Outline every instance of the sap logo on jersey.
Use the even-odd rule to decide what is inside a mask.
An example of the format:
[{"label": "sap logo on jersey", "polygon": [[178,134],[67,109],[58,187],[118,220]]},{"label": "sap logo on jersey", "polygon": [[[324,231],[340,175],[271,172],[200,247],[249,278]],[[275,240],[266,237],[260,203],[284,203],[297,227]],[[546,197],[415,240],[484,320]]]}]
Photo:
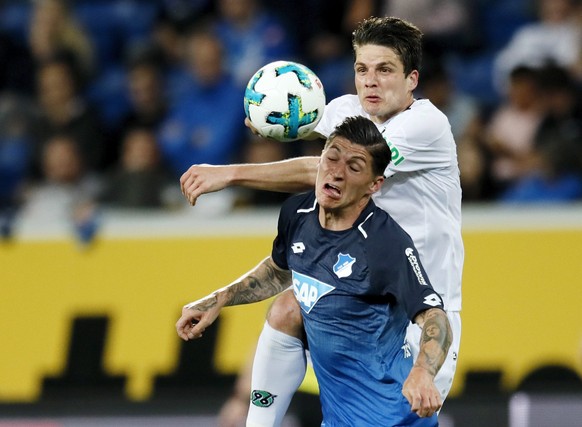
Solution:
[{"label": "sap logo on jersey", "polygon": [[292,278],[294,294],[301,308],[307,313],[309,313],[319,299],[336,288],[311,277],[302,274],[292,270]]}]

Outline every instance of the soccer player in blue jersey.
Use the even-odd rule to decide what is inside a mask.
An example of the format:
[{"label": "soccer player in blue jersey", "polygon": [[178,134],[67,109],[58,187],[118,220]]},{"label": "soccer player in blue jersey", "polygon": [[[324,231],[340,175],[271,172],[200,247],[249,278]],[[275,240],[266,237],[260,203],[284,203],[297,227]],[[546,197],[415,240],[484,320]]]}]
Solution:
[{"label": "soccer player in blue jersey", "polygon": [[[286,290],[291,282],[294,295],[300,306],[314,369],[320,388],[324,427],[349,426],[438,426],[437,413],[443,403],[433,380],[446,358],[452,339],[451,328],[440,295],[432,288],[411,237],[383,210],[376,206],[371,197],[383,184],[385,170],[390,161],[391,151],[378,129],[368,118],[347,117],[328,137],[317,170],[315,190],[290,197],[283,205],[279,216],[278,231],[271,254],[256,267],[229,285],[185,306],[176,326],[178,334],[184,340],[199,338],[207,327],[217,318],[222,307],[261,301]],[[422,328],[419,353],[414,365],[404,343],[409,320]]]}]

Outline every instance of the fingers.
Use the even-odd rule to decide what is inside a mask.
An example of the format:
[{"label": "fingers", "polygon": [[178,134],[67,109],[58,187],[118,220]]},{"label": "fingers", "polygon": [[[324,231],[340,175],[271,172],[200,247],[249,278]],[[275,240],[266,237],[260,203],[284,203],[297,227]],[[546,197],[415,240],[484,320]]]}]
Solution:
[{"label": "fingers", "polygon": [[197,322],[192,316],[188,315],[184,315],[176,322],[176,328],[178,336],[185,341],[201,338],[205,330],[206,326],[200,322]]},{"label": "fingers", "polygon": [[420,417],[430,417],[436,413],[442,406],[442,402],[439,392],[433,387],[432,388],[412,390],[407,388],[403,389],[403,393],[411,406],[411,411],[415,413]]},{"label": "fingers", "polygon": [[430,417],[436,413],[440,409],[442,405],[439,394],[435,395],[431,393],[424,396],[418,394],[414,396],[405,396],[410,403],[412,412],[416,413],[420,417]]},{"label": "fingers", "polygon": [[181,176],[180,181],[180,185],[181,191],[183,195],[188,201],[191,206],[195,206],[197,199],[201,193],[201,189],[197,181],[197,176],[193,171],[194,165],[186,172]]},{"label": "fingers", "polygon": [[256,135],[260,136],[260,134],[257,129],[253,126],[251,121],[247,118],[245,118],[244,122],[245,126],[249,128],[254,135]]}]

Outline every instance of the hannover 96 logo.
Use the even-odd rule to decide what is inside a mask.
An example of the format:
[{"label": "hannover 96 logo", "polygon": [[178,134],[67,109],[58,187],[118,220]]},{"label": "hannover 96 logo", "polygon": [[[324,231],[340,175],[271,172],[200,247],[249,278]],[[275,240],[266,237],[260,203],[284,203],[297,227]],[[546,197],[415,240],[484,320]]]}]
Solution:
[{"label": "hannover 96 logo", "polygon": [[261,390],[253,390],[251,393],[251,400],[252,404],[258,407],[267,407],[271,406],[274,402],[276,395],[274,395],[269,392]]}]

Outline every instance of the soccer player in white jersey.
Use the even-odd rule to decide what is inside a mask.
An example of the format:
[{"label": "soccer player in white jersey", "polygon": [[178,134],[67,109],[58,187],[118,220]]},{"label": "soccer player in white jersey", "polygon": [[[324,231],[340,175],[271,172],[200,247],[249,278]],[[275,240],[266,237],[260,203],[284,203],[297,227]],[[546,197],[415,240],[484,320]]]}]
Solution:
[{"label": "soccer player in white jersey", "polygon": [[[374,123],[362,116],[347,117],[327,139],[318,168],[315,189],[292,196],[284,202],[279,215],[278,230],[270,256],[239,279],[199,300],[185,306],[176,325],[179,336],[185,340],[200,338],[205,329],[217,318],[222,307],[261,301],[285,290],[292,280],[294,295],[300,306],[312,362],[319,386],[323,419],[322,426],[331,427],[361,426],[408,427],[438,427],[437,412],[441,405],[440,395],[434,384],[434,378],[445,359],[451,340],[451,329],[441,299],[430,284],[411,238],[387,212],[376,206],[371,197],[383,185],[384,172],[391,159],[391,151]],[[410,321],[414,321],[422,331],[419,356],[414,364],[401,347]],[[260,392],[263,406],[273,402],[278,396]]]},{"label": "soccer player in white jersey", "polygon": [[[418,84],[422,53],[422,33],[414,25],[394,17],[368,18],[353,33],[355,83],[357,95],[346,95],[331,101],[325,109],[323,119],[315,130],[316,134],[325,137],[348,116],[361,115],[371,119],[379,128],[392,150],[392,161],[385,172],[386,180],[381,190],[373,196],[376,204],[390,214],[412,237],[431,282],[443,300],[453,332],[453,341],[445,362],[434,381],[444,400],[452,384],[461,336],[461,281],[464,252],[461,234],[461,192],[455,143],[446,117],[429,100],[415,99],[413,93]],[[306,363],[300,312],[293,295],[287,291],[276,299],[270,309],[257,346],[252,375],[252,390],[258,393],[264,391],[278,396],[268,407],[250,404],[247,426],[275,426],[280,424],[293,394],[304,377]],[[291,192],[313,187],[319,157],[303,157],[273,163],[218,166],[193,165],[181,178],[182,192],[193,206],[200,195],[234,185],[239,185],[257,189]],[[417,358],[419,329],[411,323],[405,349]]]}]

